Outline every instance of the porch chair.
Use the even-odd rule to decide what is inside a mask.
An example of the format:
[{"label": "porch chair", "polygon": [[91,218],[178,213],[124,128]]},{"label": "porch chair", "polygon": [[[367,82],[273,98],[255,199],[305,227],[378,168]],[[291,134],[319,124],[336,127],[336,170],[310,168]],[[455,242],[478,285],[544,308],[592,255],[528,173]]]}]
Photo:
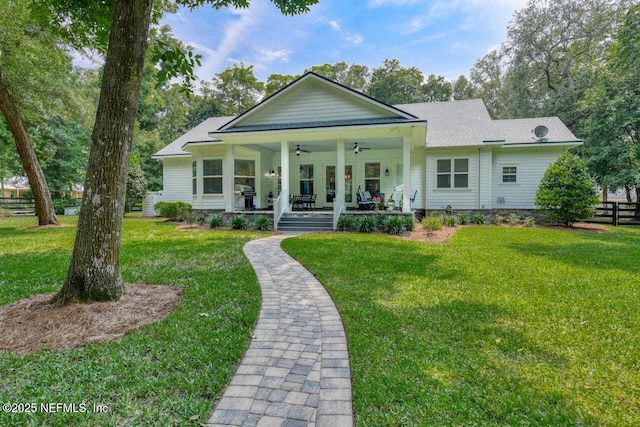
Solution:
[{"label": "porch chair", "polygon": [[360,210],[369,210],[374,209],[375,204],[369,191],[363,192],[359,186],[357,190],[357,198],[358,206]]}]

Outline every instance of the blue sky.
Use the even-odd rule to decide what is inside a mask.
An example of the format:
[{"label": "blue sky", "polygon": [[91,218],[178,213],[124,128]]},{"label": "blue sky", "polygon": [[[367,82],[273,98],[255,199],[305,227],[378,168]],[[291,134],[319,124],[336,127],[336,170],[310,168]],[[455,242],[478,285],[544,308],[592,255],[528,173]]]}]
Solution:
[{"label": "blue sky", "polygon": [[380,66],[385,58],[398,58],[405,67],[416,66],[427,76],[431,74],[441,75],[451,80],[462,74],[468,75],[475,61],[506,40],[507,27],[515,11],[527,5],[525,0],[322,0],[306,14],[292,17],[283,16],[269,0],[252,0],[249,9],[225,9],[216,11],[206,6],[191,12],[187,8],[166,17],[163,22],[171,26],[177,38],[194,47],[203,56],[202,65],[196,72],[202,80],[209,80],[217,73],[237,62],[254,66],[254,74],[263,82],[271,74],[299,74],[312,65],[331,64],[341,61],[366,65],[371,68]]}]

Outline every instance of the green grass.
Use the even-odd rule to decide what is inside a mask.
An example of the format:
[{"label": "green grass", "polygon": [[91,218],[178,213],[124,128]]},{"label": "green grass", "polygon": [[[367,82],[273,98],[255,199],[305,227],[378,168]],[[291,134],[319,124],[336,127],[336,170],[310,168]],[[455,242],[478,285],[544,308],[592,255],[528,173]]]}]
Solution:
[{"label": "green grass", "polygon": [[283,241],[283,247],[312,271],[328,289],[342,315],[348,337],[353,376],[354,408],[359,426],[462,425],[547,425],[640,426],[640,229],[620,228],[609,234],[580,233],[545,229],[483,226],[460,229],[449,244],[426,244],[377,235],[307,235]]},{"label": "green grass", "polygon": [[[122,250],[122,268],[124,281],[178,285],[186,291],[176,311],[162,321],[143,327],[116,341],[89,345],[65,352],[42,351],[25,357],[6,352],[0,353],[0,402],[37,403],[37,414],[10,414],[0,410],[0,425],[105,425],[197,425],[206,421],[216,399],[228,382],[249,341],[260,306],[260,291],[255,274],[242,252],[243,243],[266,233],[209,231],[203,232],[175,231],[175,226],[158,221],[134,218],[125,220]],[[36,224],[35,218],[0,219],[0,305],[31,295],[58,290],[62,286],[70,260],[76,227],[38,230],[22,229]],[[65,413],[45,414],[39,410],[40,403],[64,403],[109,405],[107,414],[83,413]],[[77,217],[61,217],[62,221],[75,224]]]}]

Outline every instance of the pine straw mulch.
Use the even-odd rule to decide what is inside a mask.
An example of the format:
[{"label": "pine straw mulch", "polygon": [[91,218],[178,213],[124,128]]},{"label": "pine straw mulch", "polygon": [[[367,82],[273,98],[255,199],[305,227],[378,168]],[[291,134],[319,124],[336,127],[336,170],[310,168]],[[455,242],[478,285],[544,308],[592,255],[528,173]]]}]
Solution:
[{"label": "pine straw mulch", "polygon": [[51,350],[68,350],[89,343],[110,341],[125,335],[131,330],[159,320],[163,319],[176,309],[183,291],[180,287],[160,285],[134,284],[125,284],[125,290],[120,301],[85,304],[56,305],[48,303],[55,293],[41,294],[19,300],[0,307],[0,323],[2,327],[0,338],[0,351],[11,351],[21,355],[27,355],[42,349]]}]

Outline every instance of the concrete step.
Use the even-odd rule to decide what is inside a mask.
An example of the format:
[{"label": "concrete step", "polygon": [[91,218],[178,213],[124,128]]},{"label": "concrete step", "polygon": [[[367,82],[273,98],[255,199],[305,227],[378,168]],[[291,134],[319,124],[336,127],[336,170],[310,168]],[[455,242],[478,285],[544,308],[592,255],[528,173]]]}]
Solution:
[{"label": "concrete step", "polygon": [[283,231],[310,231],[333,230],[333,216],[325,214],[287,214],[281,218],[278,226],[278,230]]}]

